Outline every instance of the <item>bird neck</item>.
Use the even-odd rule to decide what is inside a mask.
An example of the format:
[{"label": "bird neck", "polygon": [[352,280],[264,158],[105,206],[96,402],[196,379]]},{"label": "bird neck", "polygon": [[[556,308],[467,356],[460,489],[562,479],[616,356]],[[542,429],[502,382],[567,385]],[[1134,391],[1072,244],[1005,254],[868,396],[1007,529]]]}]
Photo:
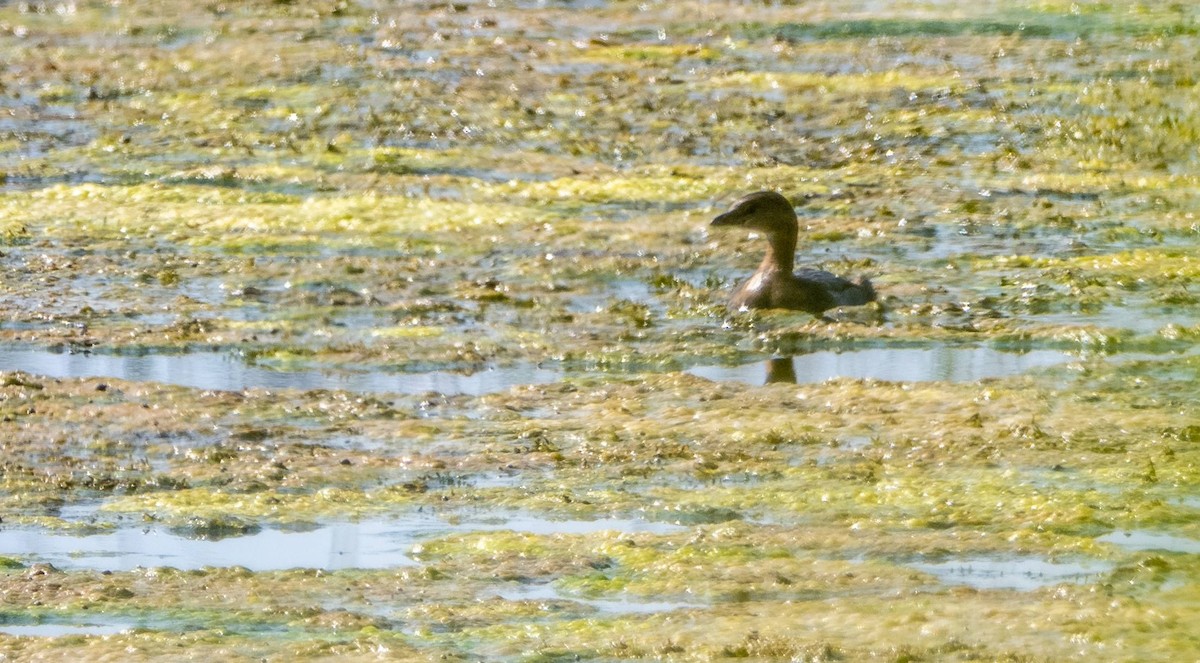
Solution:
[{"label": "bird neck", "polygon": [[769,242],[766,254],[759,268],[760,272],[777,271],[792,273],[794,266],[795,254],[797,239],[797,231],[785,232],[771,233],[768,238]]}]

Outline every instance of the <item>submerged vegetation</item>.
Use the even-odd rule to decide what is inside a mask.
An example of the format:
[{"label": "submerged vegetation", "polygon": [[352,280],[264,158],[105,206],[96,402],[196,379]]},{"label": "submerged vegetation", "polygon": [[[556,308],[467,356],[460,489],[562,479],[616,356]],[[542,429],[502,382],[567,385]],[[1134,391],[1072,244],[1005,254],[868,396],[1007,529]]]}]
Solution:
[{"label": "submerged vegetation", "polygon": [[[769,2],[549,1],[188,3],[157,2],[16,2],[0,6],[0,548],[0,657],[121,658],[512,660],[1195,660],[1200,654],[1194,623],[1200,600],[1199,258],[1200,10],[1182,2]],[[790,195],[801,218],[799,264],[873,278],[880,305],[836,313],[834,322],[783,312],[726,313],[725,298],[760,255],[755,239],[708,232],[708,221],[738,195],[766,187]],[[910,380],[882,368],[915,358],[954,364]],[[804,356],[832,363],[832,380],[805,374]],[[1028,363],[983,365],[992,356],[1033,357]]]}]

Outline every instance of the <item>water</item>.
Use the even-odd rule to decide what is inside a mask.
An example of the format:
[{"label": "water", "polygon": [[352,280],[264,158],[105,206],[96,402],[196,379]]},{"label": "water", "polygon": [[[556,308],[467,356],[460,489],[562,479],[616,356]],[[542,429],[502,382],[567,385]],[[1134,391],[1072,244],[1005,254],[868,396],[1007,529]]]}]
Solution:
[{"label": "water", "polygon": [[600,286],[596,291],[585,294],[579,294],[572,297],[567,308],[571,311],[581,313],[599,312],[615,302],[624,301],[648,305],[652,311],[661,311],[663,307],[658,300],[652,287],[644,281],[633,279],[616,279]]},{"label": "water", "polygon": [[1200,540],[1143,530],[1131,530],[1127,531],[1115,531],[1097,538],[1099,542],[1111,543],[1129,550],[1143,551],[1156,550],[1181,553],[1200,554]]},{"label": "water", "polygon": [[1129,330],[1137,334],[1156,334],[1169,325],[1181,323],[1181,314],[1168,308],[1147,302],[1139,306],[1128,305],[1128,299],[1127,304],[1122,306],[1107,306],[1097,313],[1085,313],[1075,312],[1032,315],[1028,316],[1030,320],[1049,325],[1080,326],[1093,325],[1100,328]]},{"label": "water", "polygon": [[29,558],[63,568],[126,571],[139,567],[168,566],[183,570],[217,567],[241,566],[256,572],[297,568],[343,569],[350,568],[381,568],[417,565],[406,553],[419,535],[436,531],[432,522],[419,529],[412,523],[398,524],[375,521],[339,523],[299,532],[265,529],[253,534],[216,540],[192,539],[159,529],[121,528],[114,532],[87,536],[74,536],[35,530],[0,530],[0,555]]},{"label": "water", "polygon": [[0,634],[31,637],[58,637],[74,635],[89,636],[109,636],[141,630],[148,631],[164,631],[176,633],[217,628],[235,628],[240,632],[267,632],[277,630],[277,625],[239,621],[235,624],[216,621],[210,617],[191,619],[172,618],[152,613],[136,614],[106,614],[93,611],[82,614],[75,610],[29,614],[18,609],[8,613],[0,612]]},{"label": "water", "polygon": [[1097,561],[1053,562],[1040,557],[1029,556],[1013,558],[997,558],[979,557],[955,559],[939,562],[922,562],[908,564],[914,568],[935,576],[944,583],[969,586],[980,589],[1011,589],[1021,591],[1028,591],[1065,582],[1075,583],[1092,581],[1113,568],[1113,564]]},{"label": "water", "polygon": [[[382,370],[352,371],[323,368],[278,369],[245,363],[233,353],[212,351],[132,355],[63,352],[17,345],[0,346],[0,371],[21,371],[53,378],[104,378],[163,383],[208,390],[239,391],[252,388],[318,390],[343,390],[364,393],[479,395],[503,391],[515,386],[556,383],[568,375],[563,368],[541,366],[527,362],[465,374],[439,370],[407,373]],[[875,348],[842,352],[824,351],[737,366],[696,366],[687,372],[713,380],[761,384],[765,382],[821,382],[835,377],[866,378],[894,381],[973,380],[1019,374],[1034,368],[1056,365],[1072,360],[1069,354],[1044,349],[1015,354],[985,347],[939,347],[931,348]]]},{"label": "water", "polygon": [[22,371],[54,378],[106,378],[164,383],[207,390],[238,391],[251,388],[314,390],[318,389],[345,390],[358,392],[419,394],[433,392],[449,395],[478,395],[502,391],[515,385],[552,383],[562,379],[562,372],[526,363],[508,367],[487,369],[469,375],[443,371],[404,373],[381,371],[357,372],[315,369],[279,370],[247,364],[228,352],[198,351],[176,354],[118,355],[109,354],[57,352],[41,349],[9,346],[0,348],[0,371]]},{"label": "water", "polygon": [[734,367],[716,366],[700,366],[689,369],[690,373],[716,381],[735,381],[757,384],[768,382],[783,382],[816,383],[839,377],[871,379],[902,382],[943,381],[967,382],[981,379],[1018,375],[1032,369],[1053,366],[1072,360],[1072,356],[1063,352],[1048,350],[1036,350],[1020,353],[1004,352],[988,347],[936,347],[932,348],[874,348],[843,352],[823,351],[791,357],[793,379],[789,379],[785,363],[789,358],[776,358],[767,362],[761,361]]},{"label": "water", "polygon": [[512,531],[544,535],[561,534],[585,534],[606,531],[671,534],[686,529],[677,525],[631,519],[549,520],[528,515],[455,523],[431,516],[414,516],[402,519],[382,519],[330,523],[302,531],[266,529],[250,534],[213,540],[184,537],[161,528],[122,527],[113,532],[80,536],[30,529],[0,529],[0,554],[29,561],[48,562],[60,568],[125,571],[140,567],[167,566],[183,570],[238,566],[258,572],[297,568],[340,569],[372,569],[419,565],[410,554],[415,543],[442,535],[478,531]]},{"label": "water", "polygon": [[700,604],[664,601],[646,600],[626,595],[619,599],[592,599],[576,597],[561,594],[552,584],[521,584],[497,591],[492,596],[508,601],[547,601],[576,603],[591,607],[600,612],[615,614],[649,614],[692,609],[703,609],[708,606]]},{"label": "water", "polygon": [[571,534],[579,535],[610,531],[629,533],[672,534],[686,530],[685,527],[671,523],[622,518],[609,518],[594,520],[550,520],[529,516],[520,516],[459,525],[456,529],[471,531],[513,531],[538,535]]},{"label": "water", "polygon": [[69,635],[103,636],[115,635],[138,627],[137,624],[127,622],[74,624],[49,622],[51,623],[7,624],[0,623],[0,633],[15,636],[44,637],[59,637]]},{"label": "water", "polygon": [[[819,448],[815,460],[818,466],[828,466],[845,459],[852,458],[865,449],[871,446],[875,442],[870,436],[850,436],[838,441],[836,446]],[[795,458],[791,463],[797,466],[801,466],[807,461],[802,458]]]}]

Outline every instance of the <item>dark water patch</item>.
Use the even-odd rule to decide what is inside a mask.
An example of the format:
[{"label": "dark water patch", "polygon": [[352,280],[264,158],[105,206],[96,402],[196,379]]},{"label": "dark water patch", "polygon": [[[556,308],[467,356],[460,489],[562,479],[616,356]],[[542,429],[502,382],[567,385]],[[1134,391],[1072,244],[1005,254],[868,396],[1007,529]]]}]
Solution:
[{"label": "dark water patch", "polygon": [[0,178],[0,193],[4,193],[30,191],[60,184],[72,185],[83,184],[105,184],[108,180],[103,176],[98,174],[73,171],[64,171],[43,174],[15,172],[7,173],[5,177]]},{"label": "dark water patch", "polygon": [[1128,530],[1124,531],[1115,531],[1096,538],[1097,541],[1116,545],[1127,550],[1144,551],[1152,550],[1192,554],[1200,554],[1200,540],[1144,530]]},{"label": "dark water patch", "polygon": [[498,590],[485,598],[498,598],[508,601],[524,601],[547,602],[583,605],[601,613],[620,614],[652,614],[684,610],[704,609],[708,607],[702,604],[652,600],[626,595],[616,599],[595,599],[570,596],[562,594],[551,584],[520,584]]},{"label": "dark water patch", "polygon": [[964,382],[1022,374],[1033,369],[1058,365],[1073,360],[1072,356],[1064,352],[1048,350],[1034,350],[1020,353],[1002,351],[987,347],[943,347],[929,348],[873,348],[843,352],[821,351],[791,357],[791,375],[786,369],[787,358],[778,358],[736,366],[699,366],[688,369],[689,373],[715,381],[734,381],[756,384],[771,382],[817,383],[836,378],[873,379],[902,382],[945,381]]},{"label": "dark water patch", "polygon": [[525,486],[531,482],[531,477],[528,473],[514,472],[510,473],[502,472],[473,474],[465,478],[464,485],[475,488],[485,489],[490,488],[508,488]]},{"label": "dark water patch", "polygon": [[106,378],[170,384],[208,390],[239,391],[252,388],[318,390],[345,390],[358,392],[416,394],[435,392],[447,395],[478,395],[502,391],[517,385],[553,383],[563,379],[561,371],[524,363],[508,367],[491,368],[468,374],[440,371],[405,373],[382,371],[349,371],[330,369],[279,370],[246,363],[233,353],[210,351],[193,351],[175,354],[150,354],[132,355],[61,351],[9,346],[0,348],[0,371],[21,371],[54,378]]},{"label": "dark water patch", "polygon": [[242,566],[256,572],[297,568],[340,569],[372,569],[419,565],[408,553],[416,542],[447,534],[483,531],[508,531],[543,535],[615,532],[670,534],[686,529],[677,525],[632,519],[612,518],[593,520],[552,520],[524,514],[453,522],[430,516],[412,516],[407,518],[346,521],[286,529],[264,528],[249,531],[244,535],[213,539],[158,527],[120,527],[108,532],[80,536],[30,529],[0,529],[0,556],[32,562],[47,562],[61,568],[125,571],[140,567],[170,567],[186,570],[214,567]]},{"label": "dark water patch", "polygon": [[1056,255],[1082,251],[1084,245],[1078,242],[1078,233],[1064,233],[1042,228],[1019,228],[962,223],[956,226],[941,224],[922,224],[901,232],[905,241],[892,247],[895,254],[909,257],[914,260],[930,262],[936,265],[948,261],[982,259],[1020,255]]},{"label": "dark water patch", "polygon": [[1107,35],[1131,37],[1153,35],[1193,35],[1200,31],[1194,24],[1178,18],[1167,20],[1149,15],[1132,20],[1123,14],[1118,21],[1115,13],[1098,12],[1079,15],[1029,14],[1013,19],[1002,17],[969,19],[913,18],[866,18],[778,24],[742,24],[748,38],[773,37],[795,43],[822,40],[852,40],[884,37],[907,38],[922,38],[988,36],[1006,36],[1031,39],[1066,38],[1075,35]]},{"label": "dark water patch", "polygon": [[1028,591],[1063,583],[1075,583],[1092,582],[1113,568],[1113,564],[1094,560],[1055,562],[1035,556],[1005,558],[976,557],[953,559],[937,562],[916,562],[907,565],[936,577],[945,584],[964,585],[980,589],[1011,589],[1021,591]]},{"label": "dark water patch", "polygon": [[1093,491],[1107,495],[1118,496],[1123,492],[1122,486],[1105,483],[1077,472],[1069,465],[1042,466],[1021,468],[1014,478],[1018,485],[1026,485],[1039,490],[1061,490],[1066,482],[1072,490],[1081,491]]},{"label": "dark water patch", "polygon": [[878,37],[936,37],[1009,35],[1027,37],[1048,37],[1052,31],[1048,26],[1018,22],[926,19],[889,19],[842,20],[808,23],[791,23],[773,26],[766,25],[745,27],[750,34],[763,36],[763,32],[788,42],[801,42],[815,40],[873,38]]},{"label": "dark water patch", "polygon": [[1049,325],[1076,326],[1093,326],[1104,329],[1126,330],[1139,334],[1156,334],[1168,326],[1187,319],[1184,315],[1165,307],[1157,307],[1148,303],[1143,306],[1131,306],[1127,297],[1125,304],[1116,306],[1106,305],[1096,312],[1069,312],[1029,315],[1028,320]]},{"label": "dark water patch", "polygon": [[[732,521],[740,521],[744,519],[744,515],[735,510],[722,507],[696,507],[692,508],[673,510],[667,509],[650,511],[648,515],[656,521],[682,526],[725,523]],[[737,480],[731,480],[727,483],[737,483]],[[756,477],[751,481],[757,481]],[[662,532],[667,534],[669,530]]]},{"label": "dark water patch", "polygon": [[875,443],[874,437],[863,435],[857,435],[855,436],[848,436],[839,440],[837,444],[837,449],[841,451],[857,452],[867,448]]},{"label": "dark water patch", "polygon": [[617,302],[626,301],[649,306],[653,310],[661,310],[653,289],[649,284],[644,281],[635,279],[617,279],[607,283],[591,292],[572,296],[566,308],[570,311],[580,313],[602,312]]},{"label": "dark water patch", "polygon": [[[867,436],[852,436],[847,438],[839,440],[833,445],[818,448],[814,459],[817,465],[826,467],[842,461],[857,461],[862,451],[874,444],[874,440]],[[790,464],[794,466],[801,466],[811,461],[804,457],[792,458]]]},{"label": "dark water patch", "polygon": [[59,149],[84,146],[92,142],[97,136],[97,131],[86,118],[80,117],[72,106],[46,106],[41,108],[11,111],[0,116],[0,136],[12,139],[19,147],[11,152],[0,156],[0,162],[6,165],[23,166],[23,159],[40,159]]},{"label": "dark water patch", "polygon": [[529,484],[533,479],[529,474],[521,472],[488,472],[486,473],[472,474],[438,473],[421,478],[429,488],[505,488],[520,487]]}]

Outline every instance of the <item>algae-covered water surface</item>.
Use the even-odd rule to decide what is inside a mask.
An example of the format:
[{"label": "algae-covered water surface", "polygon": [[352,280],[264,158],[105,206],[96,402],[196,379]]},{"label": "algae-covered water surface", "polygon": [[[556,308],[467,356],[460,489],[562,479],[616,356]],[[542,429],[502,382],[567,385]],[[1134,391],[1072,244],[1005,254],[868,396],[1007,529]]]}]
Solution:
[{"label": "algae-covered water surface", "polygon": [[[0,656],[8,660],[866,660],[1177,661],[1200,659],[1200,292],[1200,85],[1200,8],[1168,2],[757,2],[563,1],[0,3]],[[707,225],[739,195],[763,188],[787,193],[800,216],[799,264],[873,279],[880,301],[816,317],[783,311],[728,312],[724,301],[760,260],[763,238]]]}]

